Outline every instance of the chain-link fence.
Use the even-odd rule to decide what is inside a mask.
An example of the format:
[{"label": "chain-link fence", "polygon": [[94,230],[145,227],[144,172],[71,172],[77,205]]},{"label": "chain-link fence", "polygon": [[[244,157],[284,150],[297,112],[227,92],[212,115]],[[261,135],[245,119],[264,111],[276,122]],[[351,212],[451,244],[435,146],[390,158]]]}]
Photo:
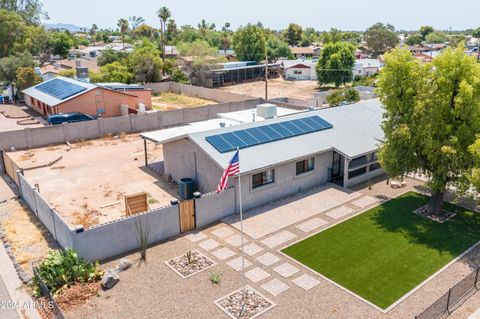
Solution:
[{"label": "chain-link fence", "polygon": [[445,318],[449,316],[451,312],[458,308],[462,303],[477,291],[480,287],[480,268],[477,268],[477,270],[471,273],[466,277],[451,288],[435,302],[420,314],[415,317],[417,319],[432,319]]}]

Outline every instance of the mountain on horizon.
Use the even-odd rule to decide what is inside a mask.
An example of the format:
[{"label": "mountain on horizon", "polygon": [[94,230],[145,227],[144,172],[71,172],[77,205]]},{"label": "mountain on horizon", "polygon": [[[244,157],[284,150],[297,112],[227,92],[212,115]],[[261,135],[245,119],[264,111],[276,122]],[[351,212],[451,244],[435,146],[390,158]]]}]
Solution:
[{"label": "mountain on horizon", "polygon": [[56,29],[67,30],[71,32],[78,32],[80,31],[85,27],[81,27],[73,24],[61,23],[46,23],[44,24],[47,29]]}]

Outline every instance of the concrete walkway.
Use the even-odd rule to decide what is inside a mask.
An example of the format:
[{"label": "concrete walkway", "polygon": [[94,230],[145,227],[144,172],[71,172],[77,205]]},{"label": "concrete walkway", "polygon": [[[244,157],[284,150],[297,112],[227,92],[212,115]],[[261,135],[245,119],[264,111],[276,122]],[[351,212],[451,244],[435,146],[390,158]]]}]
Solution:
[{"label": "concrete walkway", "polygon": [[5,319],[15,319],[20,318],[17,313],[15,309],[10,307],[8,304],[9,301],[11,301],[11,298],[4,283],[2,279],[0,277],[0,318]]},{"label": "concrete walkway", "polygon": [[30,296],[25,290],[19,278],[11,260],[7,254],[4,246],[0,244],[0,302],[11,301],[16,305],[18,304],[18,308],[14,309],[14,315],[10,310],[12,309],[7,309],[4,316],[3,310],[0,310],[0,318],[19,318],[22,312],[24,312],[24,317],[31,319],[41,319],[34,307],[35,303]]}]

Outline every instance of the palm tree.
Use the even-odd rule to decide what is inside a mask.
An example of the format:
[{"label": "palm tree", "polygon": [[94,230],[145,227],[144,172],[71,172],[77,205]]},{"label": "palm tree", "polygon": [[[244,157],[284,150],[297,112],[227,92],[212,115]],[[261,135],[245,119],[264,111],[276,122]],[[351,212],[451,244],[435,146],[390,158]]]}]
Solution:
[{"label": "palm tree", "polygon": [[160,27],[161,33],[162,53],[162,62],[163,60],[162,74],[165,75],[165,67],[164,69],[165,61],[165,45],[164,36],[166,24],[167,20],[171,17],[171,13],[169,9],[167,7],[163,6],[158,10],[157,14],[160,19],[161,25],[161,29]]},{"label": "palm tree", "polygon": [[96,45],[96,41],[95,37],[98,30],[98,26],[95,24],[93,24],[89,32],[89,34],[93,39],[94,43],[94,47]]},{"label": "palm tree", "polygon": [[142,17],[138,16],[132,16],[127,19],[130,21],[130,22],[132,30],[134,30],[143,23],[145,22],[145,19]]},{"label": "palm tree", "polygon": [[119,27],[120,31],[122,34],[122,41],[123,49],[125,49],[125,45],[124,41],[125,35],[129,28],[129,24],[127,19],[126,19],[123,18],[118,21],[117,26]]}]

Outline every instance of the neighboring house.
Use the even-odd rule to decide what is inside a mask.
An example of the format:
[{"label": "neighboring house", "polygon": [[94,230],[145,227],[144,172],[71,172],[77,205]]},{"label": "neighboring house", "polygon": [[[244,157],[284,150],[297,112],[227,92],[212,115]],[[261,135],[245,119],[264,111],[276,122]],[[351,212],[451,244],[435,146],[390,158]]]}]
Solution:
[{"label": "neighboring house", "polygon": [[[171,176],[176,180],[188,177],[194,179],[200,192],[207,193],[215,190],[223,172],[234,153],[237,146],[241,146],[240,155],[240,168],[244,208],[248,209],[295,193],[304,189],[331,182],[347,187],[366,181],[384,173],[378,162],[377,153],[384,136],[381,128],[383,109],[380,100],[376,99],[338,107],[297,113],[263,121],[199,132],[190,132],[170,138],[166,141],[156,141],[151,132],[141,135],[163,145],[164,173]],[[236,179],[231,178],[229,184],[236,187]]]},{"label": "neighboring house", "polygon": [[71,112],[80,112],[95,116],[108,117],[120,116],[122,114],[121,109],[123,104],[136,112],[145,108],[151,108],[151,90],[137,85],[128,85],[116,83],[95,84],[85,83],[72,79],[59,76],[53,79],[38,84],[23,91],[25,102],[30,108],[43,115],[47,115]]},{"label": "neighboring house", "polygon": [[165,56],[168,58],[176,58],[180,56],[179,52],[176,47],[176,46],[169,45],[165,45]]},{"label": "neighboring house", "polygon": [[355,61],[355,67],[354,65],[353,75],[356,76],[369,76],[378,73],[381,67],[381,64],[379,60],[375,59],[360,59]]},{"label": "neighboring house", "polygon": [[320,56],[320,47],[310,46],[308,47],[292,47],[291,50],[292,55],[296,58],[316,57]]},{"label": "neighboring house", "polygon": [[284,75],[285,79],[290,80],[317,80],[317,76],[315,67],[316,65],[316,61],[301,59],[296,60],[286,60],[282,61],[284,71]]},{"label": "neighboring house", "polygon": [[71,59],[66,59],[55,61],[49,64],[46,64],[40,68],[41,75],[44,80],[48,80],[56,76],[58,76],[61,71],[66,70],[70,70],[80,68],[85,68],[91,71],[95,72],[99,72],[99,67],[95,59],[82,57],[81,58]]}]

